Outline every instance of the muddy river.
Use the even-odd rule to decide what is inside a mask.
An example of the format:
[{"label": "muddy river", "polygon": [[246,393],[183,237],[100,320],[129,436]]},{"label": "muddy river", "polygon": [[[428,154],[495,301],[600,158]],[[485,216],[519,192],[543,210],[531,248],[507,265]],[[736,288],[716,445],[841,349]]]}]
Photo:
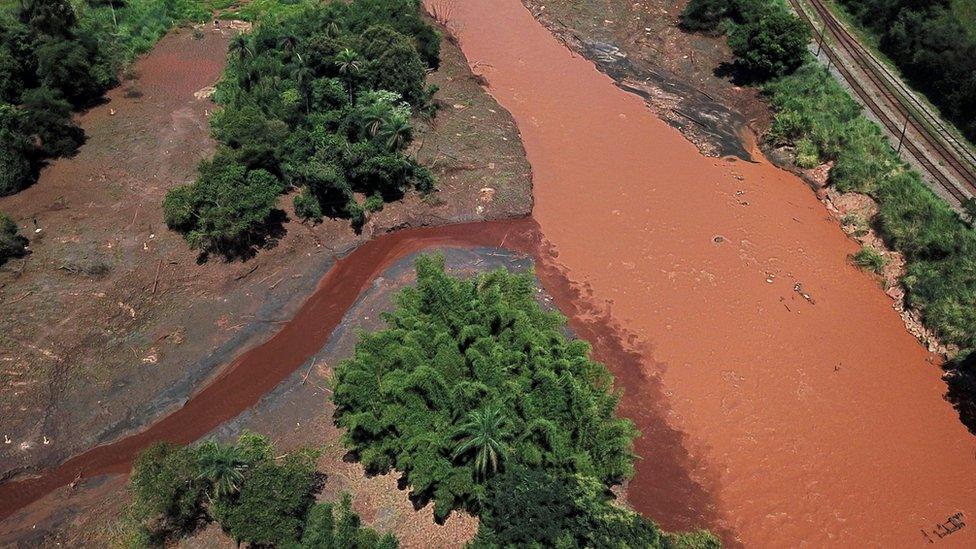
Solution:
[{"label": "muddy river", "polygon": [[801,180],[768,164],[756,150],[757,163],[708,158],[590,64],[559,44],[516,0],[467,0],[456,4],[453,20],[469,63],[488,80],[492,95],[515,116],[534,172],[535,219],[404,231],[377,238],[338,262],[296,316],[265,344],[245,353],[183,407],[144,432],[92,450],[35,479],[0,485],[0,516],[4,516],[77,477],[127,471],[135,452],[153,440],[192,441],[249,407],[320,348],[355,297],[383,268],[402,256],[428,246],[504,246],[536,255],[540,278],[580,335],[593,343],[596,356],[607,363],[626,392],[621,408],[644,433],[636,448],[642,459],[626,494],[632,506],[669,529],[710,527],[729,544],[753,547],[975,545],[974,527],[941,537],[937,526],[956,513],[976,513],[976,444],[945,400],[937,361],[909,334],[876,281],[851,266],[846,257],[856,249]]},{"label": "muddy river", "polygon": [[[682,528],[704,519],[721,529],[726,540],[757,547],[848,545],[910,546],[927,542],[922,533],[957,512],[976,513],[976,444],[942,397],[944,388],[936,362],[906,330],[878,283],[849,264],[846,256],[856,250],[807,187],[795,177],[770,165],[757,150],[758,164],[706,158],[676,132],[652,115],[637,97],[616,88],[611,80],[557,42],[517,0],[469,0],[458,3],[453,15],[468,62],[485,76],[496,99],[515,116],[534,172],[535,217],[570,279],[586,287],[636,339],[646,373],[658,377],[667,402],[654,413],[665,413],[669,426],[681,432],[690,476],[708,498],[687,497],[653,474],[660,450],[647,444],[628,496],[633,506],[670,528]],[[974,546],[976,534],[970,527],[935,542]]]}]

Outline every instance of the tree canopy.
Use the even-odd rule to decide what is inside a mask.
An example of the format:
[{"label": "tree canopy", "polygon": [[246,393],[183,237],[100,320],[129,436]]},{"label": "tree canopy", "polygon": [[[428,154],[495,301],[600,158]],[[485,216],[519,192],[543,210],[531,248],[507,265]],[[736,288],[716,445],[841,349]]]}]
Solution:
[{"label": "tree canopy", "polygon": [[421,256],[416,260],[417,284],[397,294],[394,311],[384,315],[386,329],[361,334],[353,356],[337,365],[334,382],[337,424],[346,429],[344,441],[369,471],[399,470],[417,501],[433,500],[435,517],[442,519],[458,508],[480,515],[482,522],[474,547],[518,546],[541,547],[665,547],[662,534],[654,523],[616,504],[609,487],[633,475],[632,441],[638,432],[630,421],[616,416],[618,397],[606,368],[588,357],[588,344],[565,337],[565,319],[557,312],[544,311],[536,300],[537,291],[532,273],[513,274],[501,269],[464,280],[445,273],[442,256]]},{"label": "tree canopy", "polygon": [[[186,234],[190,245],[208,253],[251,248],[257,236],[269,231],[277,195],[294,186],[303,190],[295,199],[295,214],[314,221],[324,216],[349,218],[356,229],[365,221],[366,209],[373,210],[413,189],[428,193],[433,187],[433,175],[405,152],[413,137],[411,117],[418,113],[430,113],[433,88],[425,84],[426,71],[436,66],[440,36],[419,16],[419,6],[415,0],[354,0],[350,2],[310,3],[299,11],[280,16],[269,14],[249,35],[240,35],[232,42],[228,66],[214,96],[220,106],[212,120],[212,132],[220,144],[214,162],[203,164],[198,182],[171,190],[164,206],[169,226]],[[214,185],[213,165],[236,176]],[[252,214],[228,205],[241,202],[257,204]],[[261,171],[262,185],[248,185],[254,171]],[[356,199],[356,193],[372,198],[368,204]]]},{"label": "tree canopy", "polygon": [[123,543],[130,546],[161,546],[190,532],[206,522],[215,521],[237,542],[246,542],[252,546],[298,547],[310,549],[395,549],[399,543],[391,534],[382,535],[362,526],[359,518],[351,509],[351,498],[344,494],[339,504],[315,503],[315,494],[321,489],[321,480],[314,466],[318,453],[304,447],[276,459],[273,445],[265,437],[245,432],[233,446],[210,441],[194,446],[179,446],[163,443],[151,446],[136,459],[130,481],[133,502],[123,523]]}]

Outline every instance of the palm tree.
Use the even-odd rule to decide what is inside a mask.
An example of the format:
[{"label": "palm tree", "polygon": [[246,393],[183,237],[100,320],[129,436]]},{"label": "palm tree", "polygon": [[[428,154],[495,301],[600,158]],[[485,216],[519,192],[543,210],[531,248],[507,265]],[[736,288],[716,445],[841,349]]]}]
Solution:
[{"label": "palm tree", "polygon": [[243,480],[247,465],[235,446],[222,445],[213,441],[209,441],[200,447],[198,455],[198,462],[200,466],[199,478],[209,482],[212,491],[210,499],[215,500],[237,492]]},{"label": "palm tree", "polygon": [[237,54],[241,62],[246,58],[253,56],[253,52],[250,48],[247,36],[242,33],[235,36],[229,47],[230,51]]},{"label": "palm tree", "polygon": [[502,439],[507,436],[506,428],[507,422],[505,418],[497,407],[489,407],[469,413],[467,422],[461,425],[458,429],[459,434],[467,435],[458,445],[451,457],[455,459],[470,452],[475,450],[475,458],[474,462],[476,474],[484,478],[489,472],[493,473],[498,471],[500,464],[505,458],[507,454],[507,449]]},{"label": "palm tree", "polygon": [[389,150],[394,151],[402,150],[409,142],[412,137],[412,127],[409,120],[405,116],[398,114],[393,114],[383,118],[378,131],[378,135],[384,140]]},{"label": "palm tree", "polygon": [[350,96],[350,103],[353,103],[354,85],[355,76],[361,71],[361,62],[356,52],[348,48],[345,48],[337,54],[335,62],[338,68],[339,73],[343,76],[346,81]]},{"label": "palm tree", "polygon": [[377,136],[380,128],[388,115],[389,108],[385,105],[378,102],[370,105],[363,112],[362,120],[366,129],[372,138]]}]

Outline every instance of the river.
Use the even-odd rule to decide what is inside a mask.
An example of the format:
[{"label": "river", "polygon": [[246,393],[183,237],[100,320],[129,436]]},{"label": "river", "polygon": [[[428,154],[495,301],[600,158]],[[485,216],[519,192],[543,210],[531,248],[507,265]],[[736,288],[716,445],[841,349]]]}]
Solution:
[{"label": "river", "polygon": [[657,119],[641,102],[555,40],[517,0],[463,0],[451,14],[468,62],[487,79],[491,93],[516,118],[534,174],[535,219],[402,231],[374,239],[337,263],[292,321],[265,344],[244,353],[178,411],[138,434],[90,451],[37,478],[0,485],[0,516],[4,516],[77,477],[127,471],[136,452],[151,441],[191,442],[253,404],[317,350],[368,282],[399,257],[429,246],[505,246],[535,255],[541,280],[580,336],[594,343],[595,357],[606,362],[626,393],[621,408],[642,429],[637,477],[626,487],[629,504],[669,529],[711,527],[728,544],[754,547],[911,546],[927,542],[925,535],[944,545],[970,546],[976,543],[970,527],[939,540],[931,530],[956,512],[972,513],[976,502],[976,444],[944,399],[937,361],[906,330],[876,281],[851,266],[846,257],[856,249],[801,180],[772,166],[755,150],[756,163],[704,157],[676,131]]},{"label": "river", "polygon": [[[938,362],[907,331],[877,282],[851,265],[846,257],[857,250],[805,184],[754,152],[757,163],[705,158],[682,136],[655,117],[636,96],[624,92],[586,61],[563,46],[516,0],[467,0],[457,3],[452,18],[468,62],[487,79],[492,94],[517,120],[534,176],[535,218],[566,272],[635,337],[647,376],[658,378],[667,400],[663,412],[669,425],[682,433],[691,477],[710,498],[688,498],[654,474],[657,455],[675,450],[646,448],[627,494],[634,507],[673,529],[709,521],[728,541],[758,547],[879,545],[889,547],[927,543],[919,529],[930,529],[956,512],[976,512],[975,442],[945,400]],[[973,546],[976,539],[970,527],[936,542]],[[675,508],[675,503],[689,502],[701,508]]]}]

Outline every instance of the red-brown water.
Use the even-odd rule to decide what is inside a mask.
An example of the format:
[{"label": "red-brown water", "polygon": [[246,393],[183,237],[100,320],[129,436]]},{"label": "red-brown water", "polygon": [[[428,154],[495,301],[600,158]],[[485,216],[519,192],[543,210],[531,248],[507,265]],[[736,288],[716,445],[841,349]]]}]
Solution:
[{"label": "red-brown water", "polygon": [[[607,303],[613,317],[637,337],[648,377],[657,376],[667,401],[667,425],[683,434],[692,478],[707,497],[690,498],[655,475],[655,460],[676,450],[647,446],[628,495],[632,505],[669,528],[683,528],[702,520],[748,546],[911,546],[928,542],[921,534],[957,511],[976,514],[976,444],[942,397],[944,387],[935,361],[906,330],[876,281],[852,267],[845,257],[856,250],[802,181],[763,160],[755,164],[702,157],[689,142],[650,113],[639,99],[615,87],[610,79],[556,41],[517,0],[467,0],[457,3],[453,17],[464,53],[473,67],[480,67],[497,101],[514,114],[534,173],[535,217],[570,279],[590,288],[594,303]],[[976,546],[974,528],[966,528],[937,542]],[[681,509],[683,501],[707,507]]]},{"label": "red-brown water", "polygon": [[[76,477],[127,471],[135,452],[154,440],[191,442],[251,405],[316,351],[367,283],[398,257],[429,246],[501,245],[535,254],[541,280],[580,336],[592,342],[597,358],[607,362],[626,392],[621,410],[640,427],[638,474],[627,490],[634,507],[673,530],[705,525],[721,533],[727,542],[759,547],[826,546],[911,546],[928,543],[922,534],[958,511],[972,513],[976,502],[974,443],[941,396],[944,388],[933,360],[906,331],[875,281],[850,266],[844,257],[855,249],[800,180],[765,163],[751,164],[704,158],[675,131],[658,120],[640,102],[554,40],[516,0],[464,0],[455,11],[463,49],[473,65],[483,67],[494,96],[518,121],[535,176],[536,219],[398,232],[372,241],[337,263],[294,319],[267,343],[243,354],[181,409],[138,434],[92,450],[35,479],[0,484],[0,518]],[[972,547],[972,528],[965,528],[936,543]]]}]

